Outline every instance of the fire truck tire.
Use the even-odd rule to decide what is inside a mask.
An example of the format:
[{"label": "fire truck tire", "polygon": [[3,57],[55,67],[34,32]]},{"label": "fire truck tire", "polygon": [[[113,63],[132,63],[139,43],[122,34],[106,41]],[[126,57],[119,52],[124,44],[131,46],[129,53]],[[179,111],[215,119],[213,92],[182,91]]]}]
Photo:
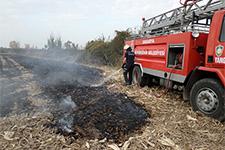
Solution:
[{"label": "fire truck tire", "polygon": [[219,81],[214,79],[208,78],[204,79],[203,79],[194,84],[190,94],[191,104],[194,111],[198,111],[210,117],[217,119],[221,121],[224,121],[225,117],[225,107],[224,103],[225,99],[225,90]]},{"label": "fire truck tire", "polygon": [[147,85],[147,79],[146,75],[143,75],[142,77],[142,72],[140,67],[138,66],[136,66],[133,68],[132,77],[133,84],[138,86],[143,87]]}]

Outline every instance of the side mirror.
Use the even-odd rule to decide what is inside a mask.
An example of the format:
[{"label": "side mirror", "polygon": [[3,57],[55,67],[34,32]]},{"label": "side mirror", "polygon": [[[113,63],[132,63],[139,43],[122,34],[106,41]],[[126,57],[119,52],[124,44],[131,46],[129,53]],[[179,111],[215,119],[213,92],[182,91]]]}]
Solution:
[{"label": "side mirror", "polygon": [[198,38],[200,36],[199,32],[194,31],[193,33],[192,31],[192,35],[194,38]]}]

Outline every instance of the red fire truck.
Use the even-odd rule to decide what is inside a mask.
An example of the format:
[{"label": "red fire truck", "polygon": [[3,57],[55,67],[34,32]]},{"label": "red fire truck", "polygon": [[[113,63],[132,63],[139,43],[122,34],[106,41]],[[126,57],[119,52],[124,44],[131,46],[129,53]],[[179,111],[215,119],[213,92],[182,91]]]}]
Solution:
[{"label": "red fire truck", "polygon": [[183,96],[184,100],[190,100],[193,110],[198,111],[208,116],[221,120],[225,120],[225,35],[225,2],[222,0],[188,0],[181,2],[183,6],[149,19],[143,19],[143,25],[141,31],[125,41],[125,44],[131,46],[135,54],[135,65],[133,69],[133,83],[142,86],[149,84],[157,84],[172,89],[183,91]]}]

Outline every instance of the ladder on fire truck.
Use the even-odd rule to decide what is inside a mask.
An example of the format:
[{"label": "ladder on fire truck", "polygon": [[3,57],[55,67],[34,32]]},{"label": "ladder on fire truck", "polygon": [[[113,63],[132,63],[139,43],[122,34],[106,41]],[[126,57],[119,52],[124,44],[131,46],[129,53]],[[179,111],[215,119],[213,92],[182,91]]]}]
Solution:
[{"label": "ladder on fire truck", "polygon": [[187,0],[183,3],[181,2],[182,0],[180,2],[183,6],[162,14],[149,19],[143,19],[143,25],[141,31],[141,35],[144,37],[149,36],[153,36],[169,34],[181,32],[193,31],[204,32],[206,33],[209,32],[210,25],[212,17],[215,11],[224,9],[225,7],[225,0]]}]

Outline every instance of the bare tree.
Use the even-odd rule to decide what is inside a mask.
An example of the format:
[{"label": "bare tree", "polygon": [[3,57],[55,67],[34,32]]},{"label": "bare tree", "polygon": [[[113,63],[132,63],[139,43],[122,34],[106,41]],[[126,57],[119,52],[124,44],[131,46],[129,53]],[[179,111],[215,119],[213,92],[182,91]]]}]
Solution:
[{"label": "bare tree", "polygon": [[30,49],[30,47],[31,49],[30,44],[24,44],[24,48],[26,49]]},{"label": "bare tree", "polygon": [[16,41],[12,41],[9,43],[9,47],[13,49],[17,49],[20,48],[20,43]]},{"label": "bare tree", "polygon": [[59,37],[57,38],[52,35],[50,35],[50,39],[49,37],[47,44],[47,49],[62,49],[62,41],[61,37]]},{"label": "bare tree", "polygon": [[72,45],[73,43],[72,42],[68,40],[68,41],[64,43],[65,50],[66,49],[72,49]]}]

